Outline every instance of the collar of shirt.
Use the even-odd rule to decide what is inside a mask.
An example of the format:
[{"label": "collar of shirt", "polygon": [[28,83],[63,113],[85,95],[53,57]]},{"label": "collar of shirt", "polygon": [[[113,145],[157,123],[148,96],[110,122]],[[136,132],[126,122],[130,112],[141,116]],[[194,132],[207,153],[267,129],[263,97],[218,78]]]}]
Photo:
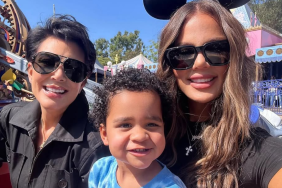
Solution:
[{"label": "collar of shirt", "polygon": [[[55,129],[48,139],[59,141],[68,142],[78,142],[83,141],[85,127],[88,123],[88,114],[89,108],[87,100],[84,94],[79,94],[73,103],[67,108]],[[34,137],[36,133],[38,124],[40,120],[41,114],[41,110],[39,102],[36,99],[23,107],[12,117],[9,123],[28,131],[29,136]]]}]

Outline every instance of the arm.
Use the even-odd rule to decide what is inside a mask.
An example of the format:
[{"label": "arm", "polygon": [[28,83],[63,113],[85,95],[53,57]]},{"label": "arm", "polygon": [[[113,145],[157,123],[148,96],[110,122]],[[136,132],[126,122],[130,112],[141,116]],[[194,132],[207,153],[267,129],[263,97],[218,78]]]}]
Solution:
[{"label": "arm", "polygon": [[2,162],[6,162],[6,149],[5,145],[6,139],[5,132],[6,132],[4,128],[5,124],[5,119],[4,117],[5,111],[1,111],[0,114],[0,167],[2,166]]},{"label": "arm", "polygon": [[0,134],[0,167],[1,169],[2,163],[6,161],[6,151],[5,144],[5,140],[1,135],[1,131]]},{"label": "arm", "polygon": [[282,167],[273,177],[270,181],[268,185],[268,188],[273,188],[282,187],[282,177],[281,179],[282,175]]}]

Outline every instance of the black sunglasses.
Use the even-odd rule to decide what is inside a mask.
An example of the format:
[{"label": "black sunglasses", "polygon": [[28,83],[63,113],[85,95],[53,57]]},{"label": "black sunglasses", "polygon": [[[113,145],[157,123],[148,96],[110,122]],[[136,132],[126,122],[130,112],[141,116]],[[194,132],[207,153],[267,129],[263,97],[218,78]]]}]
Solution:
[{"label": "black sunglasses", "polygon": [[186,45],[184,46],[179,46],[170,48],[165,51],[165,56],[171,68],[177,70],[184,70],[192,68],[199,52],[202,52],[205,58],[206,62],[207,62],[212,66],[221,66],[225,65],[229,63],[230,55],[230,48],[229,44],[227,40],[221,40],[223,41],[218,41],[210,42],[198,47]]},{"label": "black sunglasses", "polygon": [[[72,81],[78,83],[84,81],[89,71],[85,63],[82,62],[74,59],[59,55],[48,52],[40,52],[32,56],[32,61],[33,69],[40,74],[48,74],[53,72],[56,71],[61,63],[63,64],[64,72],[67,77]],[[63,61],[60,60],[63,59]]]}]

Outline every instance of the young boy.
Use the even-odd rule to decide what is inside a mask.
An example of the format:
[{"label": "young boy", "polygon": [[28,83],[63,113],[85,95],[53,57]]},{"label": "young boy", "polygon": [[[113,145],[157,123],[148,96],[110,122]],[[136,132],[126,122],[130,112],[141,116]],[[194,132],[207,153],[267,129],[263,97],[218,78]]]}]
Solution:
[{"label": "young boy", "polygon": [[101,137],[105,145],[108,145],[112,156],[103,158],[97,161],[92,168],[89,177],[89,188],[102,188],[106,187],[113,188],[119,187],[126,188],[137,188],[141,187],[148,188],[161,188],[165,187],[174,188],[184,188],[185,186],[182,181],[168,170],[166,166],[156,160],[162,153],[165,147],[165,132],[170,129],[168,121],[170,116],[171,103],[170,98],[163,84],[156,78],[154,74],[145,69],[140,70],[136,69],[128,69],[118,73],[104,82],[104,87],[94,89],[96,98],[92,116],[95,120],[95,124],[99,127]]}]

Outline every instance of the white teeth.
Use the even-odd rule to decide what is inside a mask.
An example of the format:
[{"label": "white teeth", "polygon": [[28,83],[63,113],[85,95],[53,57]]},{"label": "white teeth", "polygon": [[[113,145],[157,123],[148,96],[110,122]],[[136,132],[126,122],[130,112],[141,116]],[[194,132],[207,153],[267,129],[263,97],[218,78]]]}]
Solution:
[{"label": "white teeth", "polygon": [[145,149],[135,149],[134,151],[139,152],[143,152],[147,150]]},{"label": "white teeth", "polygon": [[191,79],[192,82],[198,83],[202,83],[211,81],[213,78],[208,78],[210,79]]},{"label": "white teeth", "polygon": [[59,89],[55,89],[46,87],[46,90],[49,91],[56,93],[64,93],[65,91],[66,90]]}]

